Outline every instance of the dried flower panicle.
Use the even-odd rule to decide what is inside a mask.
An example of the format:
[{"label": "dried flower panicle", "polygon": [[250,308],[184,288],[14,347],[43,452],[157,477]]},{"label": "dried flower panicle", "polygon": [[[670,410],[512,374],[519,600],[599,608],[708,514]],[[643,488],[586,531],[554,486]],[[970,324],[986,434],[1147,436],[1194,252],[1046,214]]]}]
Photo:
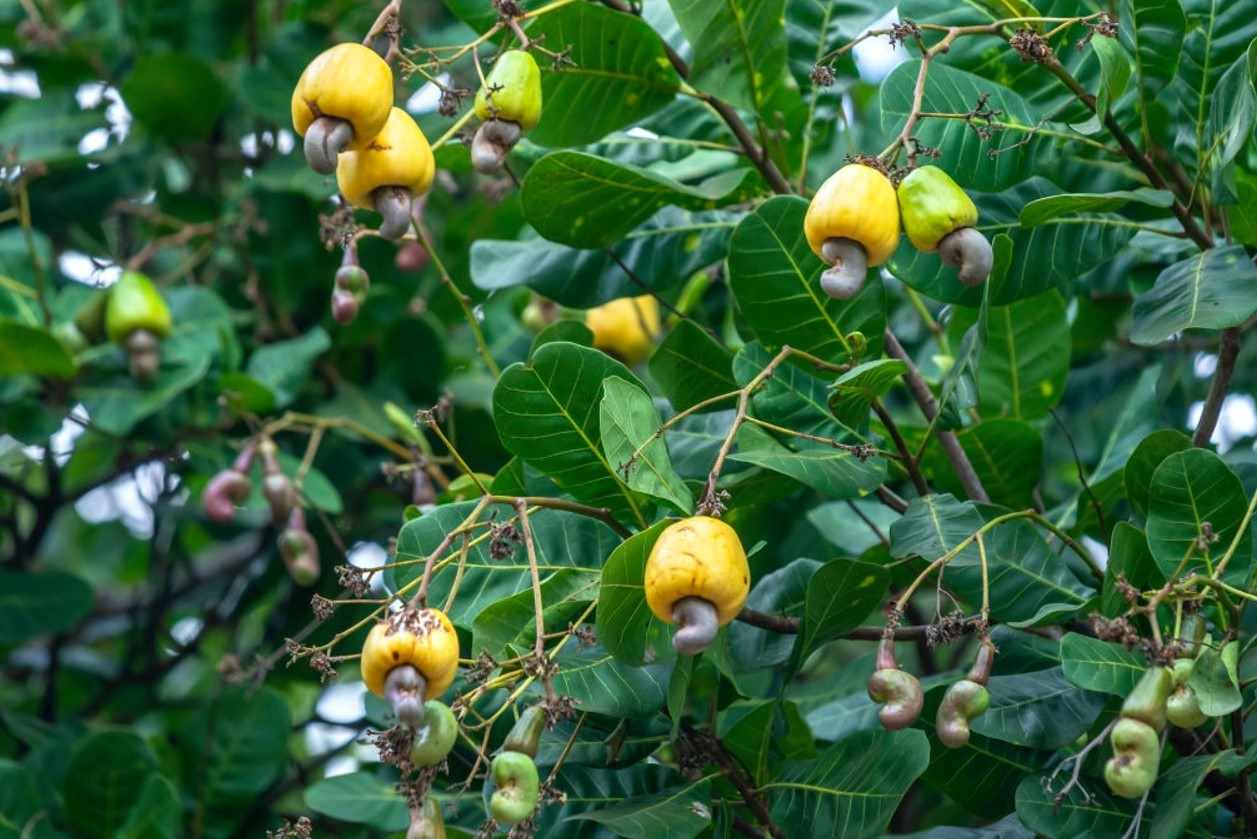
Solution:
[{"label": "dried flower panicle", "polygon": [[316,619],[320,621],[324,621],[331,617],[335,610],[335,603],[331,600],[319,594],[314,594],[311,599],[311,609]]},{"label": "dried flower panicle", "polygon": [[363,569],[350,565],[340,565],[335,568],[338,584],[356,597],[362,598],[370,592],[370,573],[368,569]]},{"label": "dried flower panicle", "polygon": [[308,817],[302,816],[294,823],[290,823],[287,819],[283,820],[280,827],[275,830],[266,830],[266,839],[313,839],[313,826],[311,821]]},{"label": "dried flower panicle", "polygon": [[1020,56],[1023,62],[1034,63],[1047,63],[1054,58],[1054,53],[1051,47],[1045,39],[1032,29],[1024,28],[1017,31],[1009,40],[1009,44]]},{"label": "dried flower panicle", "polygon": [[523,536],[520,530],[510,521],[490,525],[491,537],[489,549],[490,557],[495,560],[505,560],[514,556],[517,546],[523,542]]},{"label": "dried flower panicle", "polygon": [[536,834],[536,824],[534,818],[529,818],[514,825],[507,835],[508,839],[528,839]]},{"label": "dried flower panicle", "polygon": [[367,744],[375,747],[381,762],[398,769],[404,779],[415,772],[416,768],[411,760],[411,753],[414,743],[415,729],[403,724],[399,724],[383,731],[368,729],[364,732],[363,739]]},{"label": "dried flower panicle", "polygon": [[815,64],[810,71],[810,78],[813,84],[819,87],[827,87],[831,86],[835,83],[836,79],[834,71],[831,66],[823,64]]},{"label": "dried flower panicle", "polygon": [[576,700],[572,697],[564,695],[556,695],[542,700],[540,704],[545,714],[547,729],[553,729],[560,721],[576,718]]},{"label": "dried flower panicle", "polygon": [[335,678],[337,674],[335,667],[329,655],[326,652],[320,651],[312,654],[309,662],[312,669],[319,673],[321,683],[325,683]]},{"label": "dried flower panicle", "polygon": [[495,659],[486,651],[482,651],[472,666],[464,671],[464,676],[468,683],[474,685],[482,683],[497,669],[498,665]]},{"label": "dried flower panicle", "polygon": [[920,40],[920,30],[917,24],[913,20],[905,19],[892,25],[889,37],[889,41],[892,48],[906,43],[910,40]]}]

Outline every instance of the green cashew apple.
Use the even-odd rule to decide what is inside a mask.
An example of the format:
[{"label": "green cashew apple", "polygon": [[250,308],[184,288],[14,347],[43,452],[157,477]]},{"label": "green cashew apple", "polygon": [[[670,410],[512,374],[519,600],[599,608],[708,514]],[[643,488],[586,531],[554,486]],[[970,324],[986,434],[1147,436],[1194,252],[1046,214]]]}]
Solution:
[{"label": "green cashew apple", "polygon": [[1106,764],[1104,775],[1109,788],[1117,795],[1129,798],[1138,798],[1148,791],[1156,781],[1159,769],[1160,747],[1159,735],[1166,725],[1166,704],[1173,685],[1173,677],[1169,667],[1154,666],[1147,669],[1136,686],[1124,701],[1119,718],[1109,738],[1115,754]]},{"label": "green cashew apple", "polygon": [[533,814],[539,799],[540,780],[535,764],[530,756],[519,752],[505,751],[496,756],[492,763],[491,772],[496,788],[492,795],[490,803],[490,813],[493,819],[501,824],[512,825],[525,820]]},{"label": "green cashew apple", "polygon": [[542,93],[539,67],[530,53],[522,50],[511,50],[501,54],[475,98],[474,109],[482,123],[475,135],[471,147],[472,162],[477,171],[488,174],[500,170],[506,156],[525,132],[534,128],[540,119],[542,103]]},{"label": "green cashew apple", "polygon": [[915,676],[898,668],[894,650],[894,636],[886,636],[879,642],[874,671],[867,685],[867,693],[873,701],[882,705],[878,715],[881,723],[886,730],[898,730],[911,725],[920,715],[924,702],[924,691]]},{"label": "green cashew apple", "polygon": [[105,315],[106,332],[110,340],[126,350],[129,356],[129,368],[133,377],[142,382],[151,381],[157,374],[160,362],[159,341],[170,333],[172,326],[171,314],[159,291],[147,276],[135,271],[125,271],[109,292]]},{"label": "green cashew apple", "polygon": [[423,725],[416,730],[411,753],[411,760],[417,767],[426,767],[438,764],[446,758],[456,742],[459,729],[458,722],[449,707],[439,700],[429,700],[424,703]]},{"label": "green cashew apple", "polygon": [[539,705],[533,705],[526,709],[516,722],[503,745],[503,751],[521,753],[535,758],[539,745],[540,739],[546,723],[546,716],[543,708]]},{"label": "green cashew apple", "polygon": [[944,696],[936,717],[936,733],[942,743],[949,748],[958,748],[968,743],[970,736],[970,722],[985,712],[989,706],[990,698],[986,685],[991,672],[995,648],[989,638],[983,638],[973,665],[967,677],[952,684]]},{"label": "green cashew apple", "polygon": [[1179,728],[1188,729],[1196,728],[1210,718],[1200,709],[1199,700],[1195,692],[1188,683],[1194,668],[1194,660],[1183,658],[1175,661],[1172,668],[1174,687],[1167,700],[1166,707],[1166,718],[1169,723]]},{"label": "green cashew apple", "polygon": [[899,185],[897,191],[903,227],[913,245],[923,252],[938,251],[945,264],[958,268],[958,279],[967,286],[977,286],[989,276],[993,262],[993,254],[989,241],[973,227],[979,218],[977,208],[969,197],[946,172],[936,166],[923,166],[910,173]]}]

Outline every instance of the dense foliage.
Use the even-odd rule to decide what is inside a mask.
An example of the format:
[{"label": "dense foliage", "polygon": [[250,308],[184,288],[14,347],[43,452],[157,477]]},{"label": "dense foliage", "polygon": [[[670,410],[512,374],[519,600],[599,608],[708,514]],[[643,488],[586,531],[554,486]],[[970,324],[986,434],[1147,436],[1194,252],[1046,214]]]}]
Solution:
[{"label": "dense foliage", "polygon": [[894,11],[869,0],[326,0],[190,3],[24,0],[0,7],[0,545],[0,837],[464,836],[627,837],[1138,837],[1257,835],[1253,787],[1255,590],[1257,274],[1257,3],[1252,0],[903,0]]}]

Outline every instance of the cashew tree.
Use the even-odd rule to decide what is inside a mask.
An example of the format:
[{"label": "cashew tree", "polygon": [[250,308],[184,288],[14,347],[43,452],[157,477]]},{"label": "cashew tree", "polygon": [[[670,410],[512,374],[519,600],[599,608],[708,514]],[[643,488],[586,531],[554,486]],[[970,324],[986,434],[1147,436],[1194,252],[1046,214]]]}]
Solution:
[{"label": "cashew tree", "polygon": [[1257,392],[1257,0],[901,0],[269,0],[181,3],[21,0],[0,10],[0,837],[772,837],[1257,837],[1255,540]]}]

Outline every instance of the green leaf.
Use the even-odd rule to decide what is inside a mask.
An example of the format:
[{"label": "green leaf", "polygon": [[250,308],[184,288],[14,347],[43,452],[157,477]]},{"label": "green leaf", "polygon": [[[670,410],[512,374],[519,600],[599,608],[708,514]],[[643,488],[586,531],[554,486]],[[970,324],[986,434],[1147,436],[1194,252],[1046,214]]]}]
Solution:
[{"label": "green leaf", "polygon": [[78,147],[85,135],[107,126],[104,110],[88,110],[80,107],[72,90],[54,88],[44,91],[36,99],[15,98],[0,114],[0,147],[15,150],[18,163],[26,164],[38,161],[49,164],[79,159]]},{"label": "green leaf", "polygon": [[174,365],[164,363],[156,378],[144,387],[140,387],[124,370],[96,379],[91,384],[85,384],[76,391],[96,427],[105,432],[123,437],[144,419],[162,410],[180,394],[202,381],[208,371],[211,360],[209,356],[202,356],[196,361]]},{"label": "green leaf", "polygon": [[644,500],[632,491],[618,473],[617,464],[609,463],[599,443],[599,408],[603,380],[614,375],[630,383],[637,380],[621,363],[594,349],[564,342],[553,342],[541,346],[527,363],[517,363],[504,370],[494,389],[493,404],[498,433],[505,447],[550,477],[565,491],[588,504],[608,507],[616,515],[645,525]]},{"label": "green leaf", "polygon": [[681,81],[668,60],[662,40],[650,26],[640,18],[591,3],[574,3],[534,19],[527,29],[531,38],[542,39],[557,51],[571,46],[570,58],[574,65],[557,69],[542,61],[543,119],[528,137],[534,142],[550,146],[582,145],[599,139],[610,132],[635,123],[673,100]]},{"label": "green leaf", "polygon": [[1161,774],[1152,794],[1155,809],[1149,835],[1154,837],[1182,835],[1196,811],[1197,798],[1207,775],[1214,772],[1231,775],[1251,764],[1254,759],[1253,755],[1241,756],[1231,749],[1219,752],[1188,757],[1179,760]]},{"label": "green leaf", "polygon": [[1120,14],[1124,25],[1120,27],[1119,33],[1123,46],[1132,54],[1135,64],[1135,93],[1141,125],[1141,131],[1146,143],[1150,138],[1150,124],[1159,94],[1175,76],[1183,46],[1186,21],[1180,0],[1122,0]]},{"label": "green leaf", "polygon": [[7,758],[0,758],[0,837],[7,839],[44,839],[52,833],[49,823],[48,813],[41,790],[36,786],[38,775],[26,767]]},{"label": "green leaf", "polygon": [[397,793],[395,780],[377,777],[373,772],[360,771],[324,779],[309,787],[304,794],[305,803],[311,810],[344,822],[365,824],[383,831],[404,831],[411,821],[405,800]]},{"label": "green leaf", "polygon": [[720,2],[705,0],[668,0],[687,41],[694,47],[694,56],[690,64],[689,81],[694,87],[747,110],[763,111],[775,92],[786,80],[787,49],[784,0],[724,0]]},{"label": "green leaf", "polygon": [[67,820],[77,836],[113,839],[127,820],[131,809],[140,798],[146,780],[158,773],[158,762],[141,737],[127,731],[108,730],[90,734],[77,744],[66,766],[62,791]]},{"label": "green leaf", "polygon": [[[472,654],[477,655],[483,651],[499,659],[508,645],[516,644],[521,648],[528,648],[535,640],[536,616],[533,591],[530,585],[523,590],[492,603],[477,614],[473,623]],[[598,579],[593,575],[570,570],[550,572],[541,583],[541,591],[544,605],[543,620],[547,628],[564,627],[579,616],[599,592]]]},{"label": "green leaf", "polygon": [[1060,644],[1063,673],[1068,680],[1081,688],[1124,697],[1132,690],[1142,675],[1145,668],[1140,658],[1134,653],[1114,644],[1071,632],[1063,637]]},{"label": "green leaf", "polygon": [[1161,429],[1150,434],[1142,440],[1130,455],[1124,469],[1124,484],[1128,495],[1132,503],[1140,512],[1147,513],[1150,501],[1150,490],[1153,475],[1158,466],[1170,455],[1190,448],[1192,444],[1191,438],[1183,432],[1173,429]]},{"label": "green leaf", "polygon": [[1238,665],[1239,641],[1231,640],[1218,650],[1210,646],[1204,647],[1197,658],[1189,682],[1190,687],[1195,691],[1202,711],[1212,717],[1222,717],[1241,707],[1244,701],[1238,685]]},{"label": "green leaf", "polygon": [[[728,673],[743,674],[775,667],[790,659],[797,637],[773,632],[736,621],[726,627],[719,641]],[[755,579],[745,605],[753,610],[803,618],[809,587],[821,563],[807,558],[798,558]]]},{"label": "green leaf", "polygon": [[42,328],[8,320],[0,320],[0,375],[28,374],[57,379],[69,379],[75,375],[77,367],[73,358],[64,346],[48,331]]},{"label": "green leaf", "polygon": [[1016,791],[1016,806],[1019,820],[1037,834],[1052,839],[1072,839],[1085,836],[1117,837],[1125,834],[1138,802],[1118,799],[1111,795],[1102,783],[1087,783],[1085,790],[1082,785],[1075,785],[1063,799],[1057,800],[1054,793],[1044,789],[1043,779],[1036,775],[1022,780]]},{"label": "green leaf", "polygon": [[600,644],[588,645],[577,643],[566,645],[557,657],[560,668],[554,679],[555,690],[576,700],[578,711],[624,717],[645,716],[659,711],[665,704],[672,666],[671,662],[651,664],[641,667],[634,667],[618,661]]},{"label": "green leaf", "polygon": [[1238,325],[1257,311],[1257,268],[1241,246],[1233,245],[1209,250],[1170,266],[1161,272],[1154,287],[1137,297],[1133,306],[1130,339],[1137,344],[1154,345],[1163,342],[1176,333],[1189,328],[1220,329]]},{"label": "green leaf", "polygon": [[[1019,217],[1020,224],[1028,229],[1059,218],[1081,214],[1114,211],[1132,203],[1155,208],[1167,209],[1173,205],[1173,195],[1169,191],[1140,188],[1133,190],[1118,190],[1107,193],[1062,193],[1032,200],[1022,210]],[[1112,39],[1095,38],[1092,43],[1103,42],[1112,43]]]},{"label": "green leaf", "polygon": [[[576,572],[591,581],[597,581],[598,570],[621,539],[604,523],[577,513],[542,508],[530,516],[542,584],[553,574]],[[456,625],[470,629],[480,612],[503,599],[529,589],[531,581],[526,553],[522,545],[516,545],[512,554],[501,558],[493,558],[488,541],[470,547],[463,569],[459,595],[447,614]],[[412,564],[389,568],[385,573],[385,582],[390,591],[412,590],[422,573],[423,561],[448,535],[462,524],[474,507],[475,501],[443,505],[407,522],[398,533],[396,558]],[[443,604],[458,573],[456,564],[451,563],[435,571],[430,583],[429,601]]]},{"label": "green leaf", "polygon": [[619,836],[635,839],[691,839],[701,833],[711,825],[711,815],[706,803],[710,795],[710,782],[704,777],[683,787],[666,790],[652,795],[630,798],[612,806],[591,810],[572,816],[567,820],[586,820],[596,822]]},{"label": "green leaf", "polygon": [[722,205],[743,200],[752,193],[758,176],[750,169],[731,170],[708,178],[695,188],[649,170],[578,151],[556,151],[545,156],[530,168],[521,186],[521,201],[526,220],[546,239],[579,248],[603,248],[616,244],[629,232],[667,206],[672,205],[691,210],[712,210]]},{"label": "green leaf", "polygon": [[[1213,451],[1195,448],[1167,456],[1153,473],[1147,524],[1148,543],[1158,567],[1167,578],[1183,571],[1198,570],[1211,574],[1217,562],[1238,535],[1238,547],[1227,568],[1225,578],[1242,585],[1252,564],[1251,526],[1240,533],[1240,526],[1248,506],[1248,498],[1237,475]],[[1187,557],[1190,548],[1191,556],[1184,566],[1179,566]]]},{"label": "green leaf", "polygon": [[[956,431],[956,437],[993,502],[1013,508],[1024,508],[1032,505],[1034,490],[1042,476],[1043,439],[1034,426],[1020,420],[995,418]],[[964,488],[944,450],[936,437],[931,440],[922,465],[928,480],[939,490],[958,495],[964,495]]]},{"label": "green leaf", "polygon": [[1118,522],[1113,529],[1105,571],[1101,603],[1101,613],[1106,617],[1114,618],[1126,612],[1130,604],[1117,585],[1119,576],[1124,577],[1128,583],[1141,591],[1160,587],[1164,582],[1164,578],[1153,559],[1144,533],[1127,522]]},{"label": "green leaf", "polygon": [[92,610],[93,592],[91,587],[79,577],[59,571],[52,571],[35,573],[0,571],[0,645],[16,645],[37,637],[56,634],[71,629]]},{"label": "green leaf", "polygon": [[736,436],[737,450],[729,456],[732,461],[751,464],[786,475],[827,496],[840,499],[861,497],[873,491],[886,480],[886,461],[878,457],[861,458],[849,450],[805,440],[793,442],[792,448],[777,441],[758,427],[743,425]]},{"label": "green leaf", "polygon": [[884,567],[853,559],[836,559],[820,567],[809,581],[806,592],[806,603],[799,640],[798,659],[801,663],[812,652],[826,642],[838,637],[859,625],[879,606],[890,586],[889,574]]},{"label": "green leaf", "polygon": [[[726,347],[691,320],[686,319],[678,322],[661,343],[650,358],[649,367],[652,378],[677,412],[687,410],[703,401],[738,389],[739,385],[734,379],[731,370],[732,355]],[[729,407],[725,402],[711,407]]]},{"label": "green leaf", "polygon": [[[1045,178],[1031,177],[1002,192],[972,195],[980,214],[977,228],[991,240],[996,252],[996,268],[985,292],[989,305],[1002,306],[1055,289],[1070,297],[1076,279],[1112,259],[1135,234],[1135,224],[1113,213],[1091,212],[1053,218],[1028,228],[1019,221],[1023,208],[1035,201],[1062,194]],[[953,268],[943,265],[937,253],[920,253],[905,238],[887,265],[891,273],[924,294],[938,300],[977,308],[983,300],[983,289],[969,289],[960,284]],[[1011,247],[1005,260],[1001,253],[1003,236]]]},{"label": "green leaf", "polygon": [[616,261],[620,260],[642,281],[657,292],[675,287],[695,272],[723,258],[734,223],[729,213],[722,211],[691,212],[667,206],[606,251],[571,248],[536,236],[519,240],[479,239],[471,245],[471,277],[477,287],[489,291],[523,285],[562,305],[578,308],[589,308],[617,298],[640,294],[642,290]]},{"label": "green leaf", "polygon": [[[797,364],[786,363],[778,366],[770,377],[766,378],[751,397],[751,413],[757,418],[799,431],[855,440],[854,432],[838,424],[828,407],[826,383]],[[774,356],[757,341],[743,345],[734,357],[733,373],[738,387],[745,387],[768,367]]]},{"label": "green leaf", "polygon": [[564,341],[585,346],[593,346],[593,332],[581,321],[564,319],[548,325],[539,332],[534,339],[529,354],[530,356],[541,346],[547,343],[558,341]]},{"label": "green leaf", "polygon": [[1212,184],[1216,190],[1221,184],[1220,173],[1240,152],[1249,140],[1257,113],[1257,92],[1254,88],[1254,72],[1257,61],[1257,47],[1250,46],[1247,54],[1239,57],[1221,78],[1212,99],[1209,117],[1202,140],[1202,164],[1213,172]]},{"label": "green leaf", "polygon": [[659,534],[675,520],[664,520],[628,538],[612,551],[602,569],[596,623],[596,630],[600,643],[619,660],[631,665],[639,665],[658,659],[671,657],[670,629],[653,615],[645,601],[644,576],[647,559]]},{"label": "green leaf", "polygon": [[638,385],[613,376],[604,381],[600,413],[601,440],[607,459],[626,479],[630,489],[666,501],[682,513],[692,513],[693,498],[688,488],[672,467],[664,437],[655,435],[662,422],[650,396]]},{"label": "green leaf", "polygon": [[[982,527],[984,521],[972,502],[962,502],[950,494],[942,493],[915,498],[908,509],[890,528],[891,554],[898,559],[916,555],[930,562],[947,552]],[[962,558],[975,566],[980,559],[976,544],[969,543],[952,562]]]},{"label": "green leaf", "polygon": [[287,702],[281,694],[270,688],[263,688],[253,693],[237,688],[231,688],[188,715],[187,724],[179,727],[178,735],[185,740],[188,753],[196,755],[199,761],[197,790],[201,801],[206,808],[238,808],[249,804],[281,776],[289,760],[288,739],[292,723]]},{"label": "green leaf", "polygon": [[896,731],[871,730],[857,732],[833,744],[814,761],[794,763],[784,767],[778,778],[760,788],[771,795],[773,819],[791,835],[853,839],[880,836],[909,786],[924,772],[929,762],[929,744],[921,732],[910,730]]},{"label": "green leaf", "polygon": [[1101,72],[1101,83],[1098,90],[1096,105],[1096,116],[1091,119],[1096,131],[1100,129],[1103,117],[1120,98],[1126,90],[1133,72],[1133,63],[1130,56],[1121,45],[1120,41],[1114,38],[1100,36],[1091,38],[1090,45],[1100,64]]},{"label": "green leaf", "polygon": [[843,302],[829,297],[820,289],[819,276],[826,265],[812,253],[802,230],[808,202],[799,197],[781,196],[766,201],[744,218],[733,233],[727,264],[730,285],[740,311],[761,342],[771,348],[789,345],[830,361],[845,360],[851,352],[846,335],[857,330],[868,336],[881,336],[885,323],[883,287],[870,275],[859,295]]},{"label": "green leaf", "polygon": [[258,349],[250,358],[246,369],[248,374],[271,390],[276,398],[276,407],[284,407],[292,402],[306,381],[314,361],[331,346],[331,339],[321,327],[316,327],[300,337],[268,344]]},{"label": "green leaf", "polygon": [[1015,796],[1019,781],[1028,775],[1041,772],[1050,754],[982,736],[974,732],[966,745],[958,749],[948,749],[932,738],[932,760],[924,779],[930,786],[941,791],[970,811],[994,819],[1015,805]]},{"label": "green leaf", "polygon": [[983,416],[1000,415],[1029,420],[1043,417],[1063,396],[1070,357],[1070,329],[1064,300],[1054,291],[1009,305],[986,307],[979,326],[982,342],[978,371],[979,405]]},{"label": "green leaf", "polygon": [[193,56],[183,53],[142,54],[120,89],[127,105],[139,123],[161,138],[175,140],[192,140],[206,137],[231,99],[230,93],[210,66]]},{"label": "green leaf", "polygon": [[[1024,180],[1027,173],[1035,169],[1048,145],[1044,138],[1032,132],[1040,121],[1020,95],[998,83],[943,64],[932,63],[927,76],[921,107],[925,112],[963,115],[971,111],[982,97],[987,96],[988,107],[1001,112],[998,118],[1002,130],[987,139],[981,138],[963,118],[952,119],[934,118],[921,120],[913,134],[922,144],[939,149],[951,175],[965,188],[990,192],[1006,189]],[[912,109],[920,60],[910,60],[897,65],[881,83],[879,97],[883,131],[898,131]],[[1000,153],[993,157],[989,152],[1000,148]]]},{"label": "green leaf", "polygon": [[159,775],[151,775],[143,785],[139,797],[117,835],[118,839],[177,839],[182,835],[183,809],[179,792],[170,781]]},{"label": "green leaf", "polygon": [[1081,689],[1066,679],[1060,667],[1036,672],[992,677],[989,682],[990,706],[986,712],[971,722],[973,731],[988,737],[1036,749],[1053,750],[1066,746],[1087,732],[1104,707],[1105,695]]},{"label": "green leaf", "polygon": [[907,370],[907,364],[896,359],[883,358],[863,363],[840,375],[833,383],[828,405],[840,422],[847,426],[855,428],[860,427],[867,418],[872,403],[886,393]]},{"label": "green leaf", "polygon": [[745,767],[756,784],[761,784],[770,779],[783,760],[810,759],[816,757],[812,735],[793,702],[749,700],[732,703],[720,711],[717,721],[717,733],[725,747],[740,764]]}]

